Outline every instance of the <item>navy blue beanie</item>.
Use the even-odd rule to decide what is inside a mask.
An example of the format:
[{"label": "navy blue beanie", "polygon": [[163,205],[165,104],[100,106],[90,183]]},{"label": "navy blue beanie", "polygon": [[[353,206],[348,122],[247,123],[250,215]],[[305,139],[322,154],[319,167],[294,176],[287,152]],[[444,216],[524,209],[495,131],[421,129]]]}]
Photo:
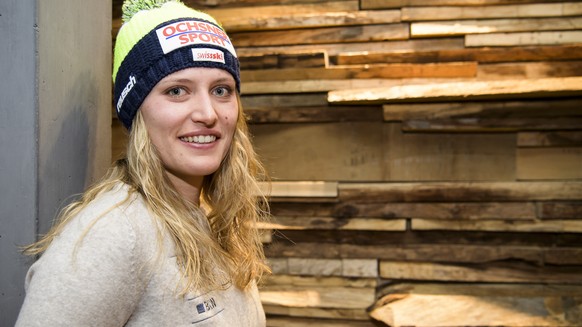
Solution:
[{"label": "navy blue beanie", "polygon": [[237,90],[240,94],[240,66],[233,45],[223,29],[211,16],[187,7],[179,2],[168,2],[158,8],[140,11],[133,15],[130,20],[123,25],[118,34],[114,54],[114,104],[118,117],[126,128],[130,129],[134,118],[139,108],[148,94],[159,81],[168,75],[180,70],[191,67],[203,67],[224,69],[235,78]]}]

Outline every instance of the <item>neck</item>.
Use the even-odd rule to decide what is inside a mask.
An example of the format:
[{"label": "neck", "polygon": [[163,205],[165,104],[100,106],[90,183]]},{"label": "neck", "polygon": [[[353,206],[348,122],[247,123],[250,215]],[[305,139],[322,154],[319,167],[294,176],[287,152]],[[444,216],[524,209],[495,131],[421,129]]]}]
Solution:
[{"label": "neck", "polygon": [[169,178],[171,182],[181,196],[187,201],[199,205],[200,203],[200,193],[204,177],[192,177],[184,178],[175,175],[170,172],[167,172]]}]

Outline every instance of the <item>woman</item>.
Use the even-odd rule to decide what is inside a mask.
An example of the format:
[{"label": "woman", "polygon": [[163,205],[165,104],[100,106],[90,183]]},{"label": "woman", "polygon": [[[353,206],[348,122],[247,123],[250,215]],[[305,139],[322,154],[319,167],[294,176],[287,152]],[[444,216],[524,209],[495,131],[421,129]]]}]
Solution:
[{"label": "woman", "polygon": [[265,326],[265,318],[256,287],[257,280],[268,271],[255,223],[267,217],[265,198],[256,197],[260,192],[256,179],[264,177],[264,171],[251,146],[238,95],[240,91],[239,64],[228,36],[212,17],[189,8],[176,1],[135,1],[124,3],[124,23],[117,37],[114,58],[114,102],[120,119],[130,132],[126,158],[116,162],[102,181],[88,189],[80,200],[68,206],[61,214],[59,222],[38,242],[28,247],[25,252],[32,255],[43,254],[30,269],[26,281],[27,294],[16,326]]}]

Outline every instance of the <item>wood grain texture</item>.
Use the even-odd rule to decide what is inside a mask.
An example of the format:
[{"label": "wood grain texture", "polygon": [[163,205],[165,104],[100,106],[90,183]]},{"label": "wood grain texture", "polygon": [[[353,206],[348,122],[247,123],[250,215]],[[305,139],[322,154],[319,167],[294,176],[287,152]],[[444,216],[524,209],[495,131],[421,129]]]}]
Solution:
[{"label": "wood grain texture", "polygon": [[574,16],[582,14],[582,4],[575,2],[563,2],[559,3],[549,3],[513,4],[482,6],[446,6],[444,5],[436,7],[402,7],[402,21],[423,21],[428,20],[432,21],[443,20],[459,20],[478,19],[482,21],[493,18],[514,18],[537,17],[555,17]]},{"label": "wood grain texture", "polygon": [[[257,224],[272,273],[260,285],[268,326],[316,326],[320,327],[375,326],[390,322],[391,326],[552,326],[581,325],[582,217],[582,79],[582,3],[578,1],[538,0],[185,0],[187,4],[216,16],[235,44],[241,68],[244,117],[250,126],[251,140],[274,181],[269,189],[272,220]],[[113,119],[113,152],[121,155],[127,139],[118,121]],[[113,40],[120,26],[120,0],[113,0]]]},{"label": "wood grain texture", "polygon": [[[442,325],[455,326],[569,326],[578,324],[581,312],[578,306],[568,303],[581,303],[580,287],[574,287],[568,291],[575,294],[566,297],[562,295],[548,295],[552,292],[541,285],[534,287],[527,285],[520,286],[502,285],[496,289],[507,291],[507,295],[492,294],[488,293],[482,294],[475,292],[476,286],[472,284],[460,284],[445,291],[443,285],[425,285],[404,284],[397,285],[384,296],[370,313],[373,317],[392,326],[438,326]],[[491,289],[495,289],[494,285],[486,285]],[[418,310],[419,306],[427,310]]]},{"label": "wood grain texture", "polygon": [[416,85],[407,85],[361,90],[342,90],[329,92],[328,99],[329,103],[344,104],[376,104],[396,102],[433,101],[456,101],[498,99],[509,99],[535,97],[574,96],[582,94],[582,77],[566,77],[564,78],[545,78],[533,80],[503,80],[462,82]]}]

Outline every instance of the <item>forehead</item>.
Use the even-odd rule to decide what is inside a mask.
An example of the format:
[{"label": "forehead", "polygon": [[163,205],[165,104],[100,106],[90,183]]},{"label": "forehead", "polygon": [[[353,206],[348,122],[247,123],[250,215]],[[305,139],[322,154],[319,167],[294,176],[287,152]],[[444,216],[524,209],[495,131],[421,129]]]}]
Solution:
[{"label": "forehead", "polygon": [[226,71],[222,69],[215,68],[197,67],[192,67],[177,71],[164,77],[160,82],[165,82],[179,80],[185,80],[194,82],[199,81],[216,81],[218,80],[226,82],[229,81],[235,84],[235,81],[231,74]]}]

